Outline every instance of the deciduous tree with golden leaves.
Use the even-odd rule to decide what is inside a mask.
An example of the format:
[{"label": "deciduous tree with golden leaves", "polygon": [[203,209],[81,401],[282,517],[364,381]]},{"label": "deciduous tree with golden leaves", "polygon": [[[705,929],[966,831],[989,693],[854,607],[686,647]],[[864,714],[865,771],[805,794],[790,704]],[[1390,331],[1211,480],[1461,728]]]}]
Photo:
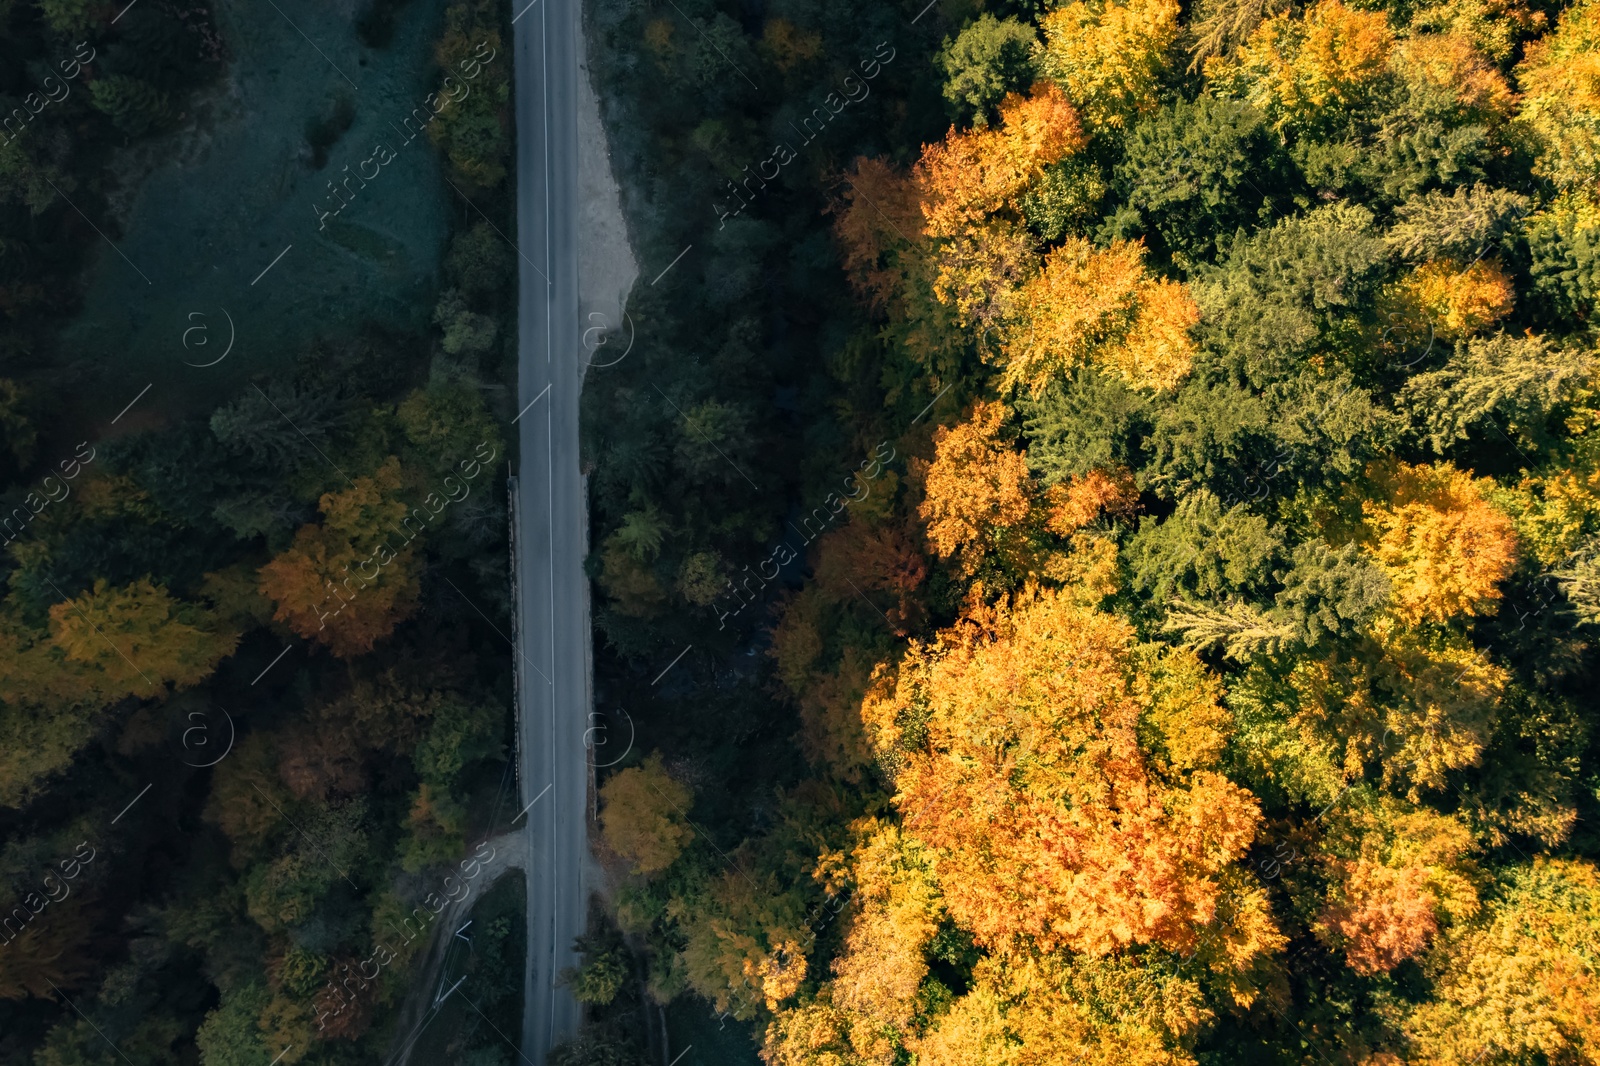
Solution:
[{"label": "deciduous tree with golden leaves", "polygon": [[391,456],[373,474],[355,479],[348,489],[321,496],[322,523],[302,525],[289,548],[260,569],[260,591],[276,603],[274,618],[287,624],[295,633],[328,646],[335,654],[345,658],[365,653],[415,611],[420,587],[416,570],[419,561],[410,541],[426,523],[411,516],[412,527],[402,527],[411,510],[398,496],[402,483],[399,461]]},{"label": "deciduous tree with golden leaves", "polygon": [[[975,608],[966,620],[931,643],[916,642],[863,703],[863,717],[883,756],[895,766],[896,801],[909,831],[936,849],[946,908],[983,943],[998,946],[1024,936],[1046,949],[1065,947],[1094,956],[1153,942],[1178,951],[1198,944],[1198,930],[1217,914],[1224,870],[1241,855],[1255,835],[1258,817],[1255,799],[1214,769],[1210,757],[1182,772],[1159,774],[1139,745],[1140,722],[1224,729],[1227,715],[1213,699],[1189,699],[1183,716],[1163,715],[1159,705],[1177,692],[1134,684],[1135,663],[1159,674],[1168,659],[1140,652],[1127,623],[1051,591],[1038,589],[994,610]],[[1271,932],[1243,955],[1272,949]],[[1170,653],[1180,668],[1189,653]]]}]

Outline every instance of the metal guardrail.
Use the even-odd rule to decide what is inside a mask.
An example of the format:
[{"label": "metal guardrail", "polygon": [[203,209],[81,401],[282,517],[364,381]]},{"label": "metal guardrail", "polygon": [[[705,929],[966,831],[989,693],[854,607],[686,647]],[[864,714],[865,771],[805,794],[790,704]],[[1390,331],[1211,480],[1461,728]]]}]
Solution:
[{"label": "metal guardrail", "polygon": [[511,760],[514,770],[513,794],[520,797],[521,727],[523,708],[524,678],[520,639],[521,601],[521,584],[518,579],[519,521],[519,483],[515,474],[507,474],[509,520],[508,526],[509,579],[512,587],[512,639],[514,675],[514,724]]}]

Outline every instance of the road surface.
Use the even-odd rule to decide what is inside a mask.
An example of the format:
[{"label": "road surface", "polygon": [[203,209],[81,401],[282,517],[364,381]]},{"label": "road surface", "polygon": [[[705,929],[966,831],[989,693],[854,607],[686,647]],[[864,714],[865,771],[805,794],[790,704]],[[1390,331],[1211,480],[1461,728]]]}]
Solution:
[{"label": "road surface", "polygon": [[578,963],[571,945],[586,924],[585,868],[588,767],[584,738],[590,705],[590,631],[587,595],[584,492],[579,465],[578,406],[583,351],[579,309],[576,220],[578,211],[577,89],[580,0],[513,0],[516,97],[519,397],[516,524],[520,806],[533,803],[527,814],[528,942],[522,1048],[527,1060],[541,1066],[550,1047],[578,1030],[580,1007],[558,980],[561,969]]}]

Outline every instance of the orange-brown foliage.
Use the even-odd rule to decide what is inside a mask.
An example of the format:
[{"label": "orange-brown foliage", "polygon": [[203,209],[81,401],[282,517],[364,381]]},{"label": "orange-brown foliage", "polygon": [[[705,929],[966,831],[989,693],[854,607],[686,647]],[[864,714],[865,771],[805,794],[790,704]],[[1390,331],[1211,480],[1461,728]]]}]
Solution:
[{"label": "orange-brown foliage", "polygon": [[1513,522],[1483,497],[1488,481],[1481,482],[1449,463],[1416,466],[1399,462],[1376,465],[1369,470],[1379,498],[1363,502],[1369,549],[1392,582],[1392,606],[1397,617],[1410,626],[1422,621],[1442,622],[1454,616],[1492,613],[1501,594],[1498,584],[1514,565],[1517,550]]},{"label": "orange-brown foliage", "polygon": [[1369,975],[1390,970],[1407,959],[1420,955],[1437,931],[1434,896],[1426,889],[1426,870],[1412,865],[1398,869],[1363,861],[1342,864],[1338,872],[1343,901],[1329,909],[1324,919],[1328,927],[1346,941],[1346,961],[1358,974]]},{"label": "orange-brown foliage", "polygon": [[260,591],[276,603],[275,617],[301,636],[327,645],[337,656],[348,657],[365,653],[415,611],[420,587],[415,571],[415,551],[395,533],[408,508],[395,497],[401,483],[398,460],[391,458],[371,476],[357,478],[347,490],[325,494],[318,503],[325,520],[299,528],[290,547],[260,569]]},{"label": "orange-brown foliage", "polygon": [[999,435],[1008,413],[1003,404],[980,401],[967,419],[953,427],[942,427],[934,434],[935,456],[924,472],[925,497],[919,508],[933,551],[944,559],[960,554],[970,566],[983,554],[981,545],[996,531],[1021,524],[1028,516],[1031,480],[1022,454],[1002,441]]},{"label": "orange-brown foliage", "polygon": [[1049,165],[1082,147],[1084,141],[1076,112],[1061,90],[1050,82],[1037,83],[1028,97],[1010,93],[1000,106],[1000,125],[961,132],[952,127],[944,142],[926,145],[914,172],[930,237],[953,238],[967,233],[990,216],[1013,206],[1014,198]]},{"label": "orange-brown foliage", "polygon": [[896,799],[909,831],[939,850],[939,879],[951,915],[985,944],[1000,945],[1025,935],[1046,949],[1058,946],[1096,955],[1151,941],[1180,949],[1196,944],[1196,931],[1218,911],[1219,877],[1253,840],[1259,815],[1254,797],[1207,766],[1165,780],[1153,772],[1139,745],[1140,695],[1131,682],[1134,641],[1128,624],[1049,590],[1022,594],[1013,608],[975,615],[931,644],[913,643],[892,682],[885,678],[862,705],[869,732],[890,760],[900,760]]},{"label": "orange-brown foliage", "polygon": [[1198,307],[1181,284],[1151,277],[1144,269],[1142,242],[1113,241],[1103,252],[1083,238],[1070,238],[1046,257],[1042,270],[1014,293],[1000,347],[1005,363],[1002,387],[1025,386],[1037,394],[1053,379],[1091,361],[1117,372],[1136,387],[1171,388],[1188,371],[1195,347],[1187,332],[1199,319]]},{"label": "orange-brown foliage", "polygon": [[904,274],[895,261],[895,255],[909,250],[923,235],[923,219],[916,185],[910,176],[898,173],[885,159],[858,157],[853,171],[841,175],[839,183],[842,199],[831,208],[835,216],[834,231],[841,248],[842,265],[854,288],[875,310],[885,310],[904,282]]},{"label": "orange-brown foliage", "polygon": [[1083,475],[1052,486],[1046,491],[1046,501],[1049,507],[1046,518],[1046,527],[1058,536],[1069,536],[1090,523],[1102,513],[1124,515],[1131,513],[1138,504],[1138,492],[1131,471],[1121,466],[1108,469],[1096,468]]}]

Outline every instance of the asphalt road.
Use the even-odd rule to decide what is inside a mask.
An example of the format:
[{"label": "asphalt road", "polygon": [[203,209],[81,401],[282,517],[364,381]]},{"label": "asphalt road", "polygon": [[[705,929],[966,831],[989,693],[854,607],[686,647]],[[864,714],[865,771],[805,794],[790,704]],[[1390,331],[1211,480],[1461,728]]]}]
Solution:
[{"label": "asphalt road", "polygon": [[581,1011],[569,991],[557,985],[561,969],[578,963],[572,940],[584,931],[586,918],[585,869],[588,763],[584,741],[590,706],[590,630],[585,573],[585,500],[579,465],[578,408],[582,357],[577,258],[577,47],[581,0],[512,0],[517,10],[514,25],[519,274],[518,477],[517,536],[520,806],[527,805],[528,942],[522,1048],[526,1059],[541,1066],[550,1047],[577,1031]]}]

